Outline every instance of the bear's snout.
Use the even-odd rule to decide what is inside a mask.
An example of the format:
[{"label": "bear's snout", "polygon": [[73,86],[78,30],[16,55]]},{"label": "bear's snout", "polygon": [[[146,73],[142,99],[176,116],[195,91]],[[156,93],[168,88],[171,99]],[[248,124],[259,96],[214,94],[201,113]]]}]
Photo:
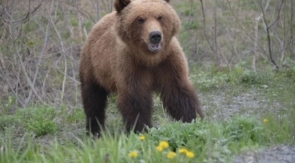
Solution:
[{"label": "bear's snout", "polygon": [[149,40],[150,43],[148,45],[148,49],[153,52],[157,52],[157,51],[161,50],[161,43],[160,45],[162,38],[162,33],[159,31],[153,31],[149,34],[149,38],[150,42]]},{"label": "bear's snout", "polygon": [[157,31],[152,31],[154,32],[151,32],[149,36],[150,38],[150,42],[153,44],[159,44],[161,42],[162,36],[161,32]]}]

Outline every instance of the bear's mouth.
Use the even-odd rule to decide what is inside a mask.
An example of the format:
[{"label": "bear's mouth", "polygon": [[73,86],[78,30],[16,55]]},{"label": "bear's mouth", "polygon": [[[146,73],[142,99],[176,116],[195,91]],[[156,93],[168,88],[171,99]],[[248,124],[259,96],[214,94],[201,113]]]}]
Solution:
[{"label": "bear's mouth", "polygon": [[153,52],[155,52],[161,50],[161,44],[149,44],[148,47],[149,50]]}]

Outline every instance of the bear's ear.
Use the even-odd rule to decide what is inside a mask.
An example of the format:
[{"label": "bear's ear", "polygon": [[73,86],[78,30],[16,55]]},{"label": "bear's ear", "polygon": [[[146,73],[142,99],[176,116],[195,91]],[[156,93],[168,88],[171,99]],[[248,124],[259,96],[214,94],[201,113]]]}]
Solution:
[{"label": "bear's ear", "polygon": [[114,6],[117,12],[120,13],[122,9],[124,9],[130,2],[130,0],[116,0],[114,4]]},{"label": "bear's ear", "polygon": [[166,1],[168,3],[171,1],[169,0],[163,0]]}]

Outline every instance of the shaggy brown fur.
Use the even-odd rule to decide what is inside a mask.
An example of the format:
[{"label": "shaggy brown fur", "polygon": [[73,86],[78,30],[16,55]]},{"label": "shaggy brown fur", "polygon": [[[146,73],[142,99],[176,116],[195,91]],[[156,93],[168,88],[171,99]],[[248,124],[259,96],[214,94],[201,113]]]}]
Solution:
[{"label": "shaggy brown fur", "polygon": [[170,0],[115,0],[115,11],[105,16],[94,26],[89,35],[89,37],[81,53],[80,70],[80,76],[83,105],[87,120],[86,130],[94,134],[99,134],[101,129],[104,125],[107,96],[110,92],[116,92],[118,96],[117,101],[118,108],[122,115],[128,132],[133,129],[137,132],[142,132],[146,127],[151,127],[152,97],[153,92],[159,93],[165,108],[174,119],[189,122],[196,118],[196,111],[203,119],[203,114],[195,91],[188,78],[188,65],[184,54],[175,36],[180,27],[180,22],[178,16],[168,2]]}]

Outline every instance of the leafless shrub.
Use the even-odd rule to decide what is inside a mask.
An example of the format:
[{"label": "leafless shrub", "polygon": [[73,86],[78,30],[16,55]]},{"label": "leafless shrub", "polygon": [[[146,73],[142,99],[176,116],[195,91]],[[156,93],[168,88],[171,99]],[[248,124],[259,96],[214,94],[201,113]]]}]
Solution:
[{"label": "leafless shrub", "polygon": [[99,5],[99,1],[95,0],[83,0],[79,1],[67,0],[63,1],[55,0],[46,1],[42,0],[28,0],[24,1],[12,0],[7,0],[0,3],[1,28],[0,41],[1,45],[0,54],[0,69],[1,67],[0,79],[1,103],[5,104],[9,96],[15,98],[16,104],[23,107],[36,104],[52,105],[58,107],[61,105],[66,105],[70,107],[80,107],[78,73],[77,69],[79,59],[80,47],[83,43],[92,25],[98,20],[100,16],[96,18],[93,13],[105,14],[111,10],[109,1],[102,1],[103,5],[92,8],[93,4]]},{"label": "leafless shrub", "polygon": [[[191,58],[204,62],[204,54],[207,61],[213,61],[215,65],[223,67],[223,65],[230,67],[241,61],[246,62],[252,57],[252,67],[255,71],[257,60],[265,60],[274,65],[274,69],[279,69],[282,65],[287,64],[286,58],[294,58],[294,15],[294,2],[290,0],[277,1],[271,0],[264,1],[260,0],[249,1],[241,0],[234,0],[220,1],[210,0],[209,1],[197,0],[193,1],[195,4],[196,2],[194,20],[201,23],[200,28],[189,30],[184,30],[191,36],[195,36],[181,42],[186,44],[187,41],[198,41],[198,46],[192,47],[199,50]],[[186,3],[188,4],[193,2],[187,0],[182,2],[182,5]],[[186,19],[182,19],[183,23],[186,23]],[[183,11],[179,10],[178,11],[181,15]],[[179,5],[179,3],[175,3],[175,7]]]}]

